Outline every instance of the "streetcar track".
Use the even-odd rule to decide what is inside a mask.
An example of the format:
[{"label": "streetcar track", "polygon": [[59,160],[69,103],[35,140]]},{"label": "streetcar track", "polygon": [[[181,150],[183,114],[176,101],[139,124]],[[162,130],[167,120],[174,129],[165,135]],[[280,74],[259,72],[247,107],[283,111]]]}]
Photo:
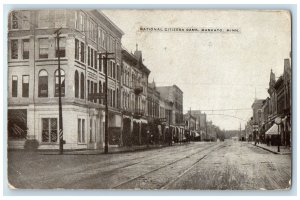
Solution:
[{"label": "streetcar track", "polygon": [[216,151],[222,148],[227,147],[225,146],[220,146],[222,147],[217,147],[217,148],[212,150],[200,158],[195,162],[187,169],[174,179],[168,182],[164,185],[161,187],[159,188],[162,189],[166,189],[171,185],[177,181],[193,168],[194,168],[196,164],[197,164],[206,157],[207,157],[207,155],[214,151]]},{"label": "streetcar track", "polygon": [[[120,187],[121,186],[134,181],[146,175],[150,174],[159,170],[167,167],[178,162],[187,158],[189,158],[194,155],[209,149],[202,148],[204,149],[201,149],[201,150],[191,154],[183,157],[174,161],[171,162],[159,167],[149,171],[140,175],[123,182],[118,184],[118,185],[113,186],[112,189],[116,189]],[[210,146],[212,147],[207,147],[210,149],[216,146]],[[216,149],[218,149],[218,147],[216,148],[209,152],[209,153]],[[201,159],[203,159],[202,157]]]},{"label": "streetcar track", "polygon": [[[89,177],[85,177],[85,179],[89,179],[90,177],[99,176],[100,174],[104,174],[108,172],[111,174],[122,169],[123,169],[146,162],[151,160],[156,159],[159,157],[163,156],[165,155],[156,155],[151,157],[151,158],[146,159],[145,158],[150,155],[144,155],[146,156],[137,157],[130,159],[129,163],[125,163],[124,165],[120,166],[107,170],[101,171],[98,173],[91,173]],[[93,163],[88,170],[87,168],[74,172],[69,172],[69,173],[64,176],[68,177],[69,176],[68,174],[74,174],[72,173],[83,174],[89,174],[88,171],[92,171],[102,167],[99,167],[98,163]],[[196,147],[192,145],[190,146],[181,146],[179,147],[184,147],[181,152],[188,152],[195,148]],[[168,151],[164,152],[165,153],[169,153],[170,157],[171,156],[178,153],[171,150],[174,148],[165,149]],[[72,183],[66,183],[68,184],[63,184],[64,188],[65,187],[69,185],[72,185]],[[202,146],[201,150],[205,150],[206,146]],[[144,159],[142,160],[136,163],[135,161],[141,159]]]},{"label": "streetcar track", "polygon": [[[147,159],[143,159],[150,155],[147,155],[139,157],[130,158],[125,160],[126,163],[124,165],[115,167],[109,170],[105,170],[98,173],[91,173],[90,176],[92,177],[96,175],[96,176],[100,174],[107,173],[107,172],[112,173],[125,168],[140,164],[144,162],[145,162],[156,159],[164,155],[157,154],[159,155],[155,155]],[[68,178],[70,174],[75,174],[73,173],[80,174],[90,174],[87,172],[96,170],[100,168],[102,168],[98,165],[99,163],[97,162],[92,164],[87,168],[75,171],[67,171],[68,173],[64,175]],[[192,146],[179,146],[182,147],[186,147],[182,149],[181,152],[188,152],[196,147]],[[168,148],[165,153],[169,153],[169,155],[173,155],[178,153],[171,150],[174,148]],[[53,178],[51,181],[55,183],[58,178]],[[73,183],[66,183],[68,184],[64,184],[64,186],[67,186]],[[207,147],[205,146],[200,150],[203,150]],[[140,160],[138,159],[142,159],[141,161],[135,162],[136,160]],[[59,177],[60,180],[63,177]],[[48,181],[50,181],[51,180],[49,178]],[[108,165],[111,163],[107,163]],[[115,161],[116,163],[118,162],[116,161]],[[101,164],[104,165],[104,163]],[[172,146],[175,147],[177,146]],[[152,155],[151,153],[150,156]]]}]

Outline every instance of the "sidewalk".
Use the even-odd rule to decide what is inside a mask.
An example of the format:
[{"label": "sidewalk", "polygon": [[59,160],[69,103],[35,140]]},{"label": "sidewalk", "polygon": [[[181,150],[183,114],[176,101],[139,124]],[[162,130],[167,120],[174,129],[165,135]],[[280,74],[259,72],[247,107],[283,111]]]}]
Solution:
[{"label": "sidewalk", "polygon": [[[267,146],[269,145],[259,143],[259,145],[257,142],[256,146],[268,151],[272,152],[273,153],[282,155],[291,154],[291,147],[281,146],[280,147],[280,152],[278,152],[278,146]],[[255,145],[254,141],[253,143],[252,141],[252,145]]]},{"label": "sidewalk", "polygon": [[[159,144],[155,145],[151,145],[147,146],[147,145],[134,146],[128,147],[130,146],[116,147],[110,147],[108,148],[108,152],[109,154],[118,153],[122,153],[138,151],[155,149],[167,147],[169,147],[170,146],[166,144],[160,145],[162,144]],[[64,150],[64,155],[95,155],[104,154],[104,149],[102,148],[100,149],[84,149]],[[40,154],[45,155],[56,155],[58,154],[58,150],[38,150]],[[174,146],[190,144],[191,143],[183,143],[181,144],[177,143],[173,143],[172,146]]]}]

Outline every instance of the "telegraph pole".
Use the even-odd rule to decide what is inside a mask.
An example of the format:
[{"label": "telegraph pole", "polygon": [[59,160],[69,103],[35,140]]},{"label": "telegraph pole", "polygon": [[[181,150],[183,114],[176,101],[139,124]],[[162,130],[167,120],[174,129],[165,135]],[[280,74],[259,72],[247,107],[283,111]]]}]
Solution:
[{"label": "telegraph pole", "polygon": [[[115,53],[108,53],[107,51],[104,53],[100,53],[100,62],[103,58],[104,63],[105,81],[105,89],[104,87],[105,93],[105,98],[104,96],[105,102],[105,138],[104,136],[105,140],[104,153],[107,154],[108,152],[108,72],[107,61],[110,60],[115,59],[113,58],[108,58],[108,55],[111,55]],[[102,55],[105,55],[104,59],[103,57],[102,59]]]},{"label": "telegraph pole", "polygon": [[59,154],[63,154],[63,146],[64,142],[63,137],[63,123],[62,110],[61,93],[61,76],[60,59],[60,49],[59,45],[60,37],[61,31],[60,33],[61,27],[54,32],[55,34],[56,32],[57,44],[57,48],[58,66],[58,76],[59,86],[58,88],[59,92],[58,96],[59,94]]}]

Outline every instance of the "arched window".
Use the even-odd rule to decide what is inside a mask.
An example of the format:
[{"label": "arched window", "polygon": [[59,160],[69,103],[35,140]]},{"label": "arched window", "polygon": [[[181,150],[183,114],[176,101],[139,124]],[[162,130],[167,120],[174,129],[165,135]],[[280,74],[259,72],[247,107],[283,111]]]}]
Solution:
[{"label": "arched window", "polygon": [[46,70],[41,70],[39,73],[38,90],[38,96],[41,97],[48,97],[48,74]]},{"label": "arched window", "polygon": [[75,80],[75,98],[78,98],[79,96],[79,75],[77,69],[75,72],[74,82]]},{"label": "arched window", "polygon": [[[65,74],[64,70],[60,70],[61,80],[61,95],[62,97],[65,96]],[[55,95],[53,96],[58,97],[59,95],[59,72],[57,69],[55,72]]]},{"label": "arched window", "polygon": [[84,75],[81,71],[80,84],[80,98],[83,99],[85,98],[85,93],[84,95],[85,89],[85,84]]}]

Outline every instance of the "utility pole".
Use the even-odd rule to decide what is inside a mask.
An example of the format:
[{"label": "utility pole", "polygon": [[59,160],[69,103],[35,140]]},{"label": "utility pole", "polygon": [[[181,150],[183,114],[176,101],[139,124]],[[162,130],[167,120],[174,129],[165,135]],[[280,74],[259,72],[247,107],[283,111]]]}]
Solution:
[{"label": "utility pole", "polygon": [[63,123],[62,110],[61,93],[61,77],[60,60],[60,49],[59,44],[61,32],[60,33],[61,27],[54,32],[56,34],[57,44],[57,50],[58,64],[58,77],[59,85],[58,83],[59,97],[59,154],[63,154],[63,144],[66,142],[63,139]]},{"label": "utility pole", "polygon": [[[108,58],[108,55],[111,55],[115,53],[108,53],[107,51],[104,53],[100,53],[100,62],[102,59],[104,60],[104,64],[105,80],[105,89],[104,87],[105,93],[105,140],[104,153],[107,154],[108,152],[108,72],[107,61],[110,60],[115,59],[113,58]],[[102,55],[105,55],[104,58],[102,58]]]}]

